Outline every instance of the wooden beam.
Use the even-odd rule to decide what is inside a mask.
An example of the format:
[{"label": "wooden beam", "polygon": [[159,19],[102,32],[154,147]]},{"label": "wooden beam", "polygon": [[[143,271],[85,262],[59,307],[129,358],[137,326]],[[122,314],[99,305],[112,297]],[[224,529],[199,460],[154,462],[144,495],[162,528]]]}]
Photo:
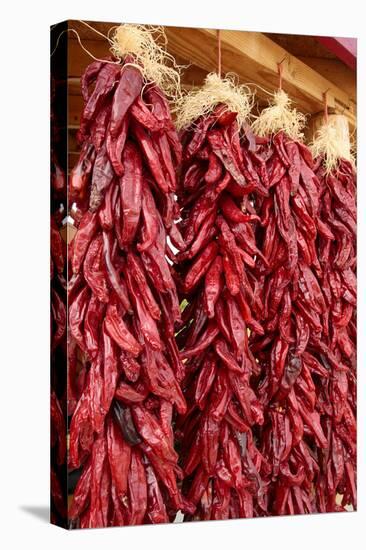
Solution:
[{"label": "wooden beam", "polygon": [[[88,65],[93,62],[93,58],[85,51],[81,47],[78,41],[71,34],[68,43],[68,77],[79,77]],[[82,44],[94,57],[103,59],[111,55],[108,48],[108,42],[106,41],[91,39],[82,39]]]},{"label": "wooden beam", "polygon": [[68,80],[68,94],[71,95],[81,95],[81,91],[80,78],[78,77],[69,77]]},{"label": "wooden beam", "polygon": [[[106,22],[88,21],[84,21],[90,26],[87,26],[79,20],[68,20],[68,28],[73,30],[77,32],[79,36],[82,40],[86,39],[89,40],[106,41],[106,37],[110,31],[111,28],[118,26],[119,22]],[[73,32],[70,36],[75,36]],[[105,36],[101,36],[100,32]]]},{"label": "wooden beam", "polygon": [[[352,130],[355,126],[355,117],[356,107],[354,82],[353,86],[350,78],[345,79],[341,76],[332,79],[333,70],[327,66],[328,59],[314,67],[290,54],[281,46],[261,33],[223,30],[221,34],[222,42],[222,60],[223,72],[232,72],[238,75],[240,82],[251,83],[256,92],[259,102],[266,103],[270,97],[261,88],[272,91],[278,87],[277,63],[284,60],[283,86],[300,110],[306,113],[312,114],[320,112],[323,107],[323,92],[327,90],[330,112],[343,113],[347,116]],[[174,27],[165,27],[168,43],[168,51],[174,55],[180,64],[190,64],[183,72],[182,84],[185,90],[202,84],[205,74],[216,69],[217,59],[217,49],[216,32],[212,30]],[[91,59],[80,47],[74,36],[70,33],[69,42],[69,60],[70,94],[77,95],[77,79]],[[77,29],[85,46],[97,57],[103,57],[109,54],[107,41],[77,22],[73,20],[69,26]],[[113,23],[93,23],[94,27],[106,34]],[[78,118],[74,109],[69,121],[71,125],[78,124]]]},{"label": "wooden beam", "polygon": [[271,40],[278,44],[292,55],[296,57],[307,56],[330,59],[334,59],[335,55],[331,52],[320,43],[315,36],[292,34],[268,33],[263,33]]},{"label": "wooden beam", "polygon": [[357,63],[357,38],[323,37],[317,37],[317,40],[329,50],[333,53],[349,67],[355,72]]},{"label": "wooden beam", "polygon": [[[324,75],[309,70],[305,63],[290,54],[282,47],[266,36],[260,33],[222,30],[223,55],[225,51],[231,59],[223,57],[223,68],[237,73],[241,81],[251,81],[257,84],[269,87],[272,91],[277,85],[277,63],[285,58],[284,87],[291,97],[296,100],[299,108],[308,114],[321,110],[323,92],[328,89],[329,106],[337,112],[346,114],[352,126],[355,126],[355,106],[343,86],[338,86]],[[208,72],[216,69],[216,49],[215,30],[172,27],[164,27],[168,38],[168,51],[185,60],[192,61],[202,69]],[[108,44],[104,38],[78,21],[70,20],[69,27],[77,31],[83,42],[97,57],[108,54]],[[69,60],[71,65],[69,76],[80,76],[76,74],[79,61],[86,64],[88,55],[84,52],[77,54],[74,40],[70,45],[72,50]],[[319,41],[337,41],[337,48],[356,56],[356,40],[351,39],[320,37]],[[89,22],[92,27],[106,35],[116,23]],[[199,85],[201,78],[194,78],[193,85]],[[303,40],[310,39],[314,41],[314,37],[298,37]],[[264,98],[263,93],[258,89],[258,96]],[[69,38],[76,38],[71,33]]]},{"label": "wooden beam", "polygon": [[[68,69],[69,93],[73,95],[77,95],[81,93],[80,88],[80,77],[86,68],[93,60],[81,47],[78,41],[70,35],[68,43]],[[182,71],[181,81],[183,88],[190,88],[202,85],[207,72],[201,68],[193,64],[189,64],[186,59],[176,56],[176,63],[184,68]],[[95,57],[103,59],[110,55],[107,41],[97,40],[82,39],[83,46],[91,52]]]},{"label": "wooden beam", "polygon": [[[221,34],[222,46],[222,64],[223,72],[233,72],[238,75],[241,82],[252,83],[254,88],[258,85],[272,91],[277,88],[278,84],[277,64],[283,60],[284,65],[283,78],[283,87],[294,101],[297,107],[304,112],[312,114],[320,111],[323,106],[323,92],[328,91],[328,107],[346,115],[352,127],[355,126],[354,104],[351,102],[348,94],[305,64],[289,54],[280,46],[261,33],[223,30]],[[190,60],[195,64],[208,71],[215,71],[217,62],[217,45],[216,34],[215,30],[165,27],[170,52]],[[258,86],[257,93],[260,98],[269,98]]]},{"label": "wooden beam", "polygon": [[346,92],[349,96],[352,102],[356,103],[356,74],[339,59],[335,59],[321,58],[313,56],[297,56],[299,60],[300,60]]},{"label": "wooden beam", "polygon": [[68,103],[68,126],[74,127],[78,127],[80,123],[80,119],[81,115],[84,105],[83,99],[81,95],[70,95]]}]

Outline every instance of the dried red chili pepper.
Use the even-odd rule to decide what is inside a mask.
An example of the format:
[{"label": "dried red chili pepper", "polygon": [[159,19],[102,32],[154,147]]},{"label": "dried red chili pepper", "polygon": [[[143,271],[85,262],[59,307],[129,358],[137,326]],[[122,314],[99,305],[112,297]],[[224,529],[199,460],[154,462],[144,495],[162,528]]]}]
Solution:
[{"label": "dried red chili pepper", "polygon": [[[242,506],[234,516],[229,515],[239,501],[256,500],[257,487],[252,486],[230,412],[234,404],[239,403],[237,415],[241,430],[244,424],[246,432],[252,426],[263,422],[261,406],[250,386],[252,374],[259,370],[249,349],[243,310],[250,320],[257,316],[252,310],[254,292],[246,272],[255,267],[254,256],[258,250],[254,230],[245,231],[244,239],[237,238],[231,228],[238,224],[245,226],[259,221],[258,216],[245,212],[241,204],[245,195],[253,192],[253,185],[247,185],[242,155],[237,135],[227,134],[234,129],[236,114],[226,111],[224,119],[217,112],[197,122],[186,132],[182,178],[182,221],[178,224],[185,243],[185,252],[178,255],[177,270],[182,280],[181,297],[189,301],[183,316],[184,327],[177,339],[181,350],[181,357],[186,360],[186,376],[183,383],[188,403],[188,412],[178,420],[178,433],[182,433],[180,445],[185,475],[182,492],[195,508],[185,516],[185,520],[249,516],[254,514],[253,506]],[[259,479],[263,473],[259,463],[255,464],[256,449],[253,443],[247,451],[251,457],[251,468]],[[227,443],[223,436],[231,440],[230,463],[226,462]],[[238,185],[241,194],[231,193],[233,179]],[[194,186],[189,183],[194,176]],[[238,467],[242,469],[242,476],[238,472]]]},{"label": "dried red chili pepper", "polygon": [[[264,313],[266,335],[251,334],[249,345],[266,374],[257,389],[262,404],[267,404],[262,438],[261,452],[272,465],[272,478],[269,488],[269,498],[273,503],[271,514],[302,513],[341,509],[336,503],[336,495],[346,481],[346,475],[341,476],[339,462],[335,467],[339,473],[338,489],[334,485],[332,458],[320,459],[329,454],[329,439],[341,420],[344,409],[347,376],[353,370],[341,345],[337,352],[334,335],[341,310],[347,323],[350,308],[340,306],[339,284],[336,280],[337,258],[343,262],[339,251],[346,252],[341,237],[338,242],[338,250],[331,251],[338,221],[334,227],[335,208],[331,209],[330,193],[321,168],[315,175],[311,156],[305,147],[280,132],[275,139],[261,142],[256,154],[267,160],[271,192],[258,209],[263,229],[258,229],[259,247],[267,261],[258,256],[258,267],[263,276],[261,295],[265,304]],[[337,373],[329,384],[330,371],[333,367]],[[334,361],[336,355],[338,363],[338,371]],[[295,238],[297,243],[297,252],[294,246]]]},{"label": "dried red chili pepper", "polygon": [[[354,329],[356,321],[356,176],[353,165],[348,161],[340,159],[337,166],[331,173],[327,173],[323,167],[323,159],[319,159],[317,173],[320,184],[319,216],[317,223],[319,235],[317,245],[321,276],[320,284],[323,291],[327,315],[323,314],[325,328],[323,352],[320,356],[321,369],[326,369],[330,378],[329,387],[324,384],[318,393],[322,403],[321,412],[328,428],[328,445],[332,448],[325,458],[322,472],[324,479],[321,489],[325,511],[343,510],[347,504],[356,509],[357,504],[354,478],[356,470],[356,433],[355,428],[356,409],[355,390],[356,372],[356,333]],[[344,495],[340,505],[336,504],[337,493]],[[312,367],[319,368],[313,362]]]},{"label": "dried red chili pepper", "polygon": [[[187,405],[179,384],[185,370],[173,338],[181,316],[171,267],[167,259],[167,234],[184,249],[184,243],[174,223],[180,215],[172,192],[177,186],[176,169],[181,153],[167,103],[161,91],[154,86],[144,86],[141,71],[129,64],[134,59],[126,58],[123,63],[105,71],[105,65],[91,67],[83,80],[84,94],[87,99],[79,137],[85,143],[74,179],[74,196],[78,208],[83,212],[72,246],[69,292],[70,351],[71,365],[69,387],[73,389],[71,408],[69,468],[82,470],[71,509],[73,526],[92,527],[171,521],[177,511],[185,506],[177,482],[179,473],[172,429],[174,410],[184,413]],[[91,166],[84,161],[91,142],[97,156],[89,155]],[[78,373],[78,356],[82,362],[80,384]],[[89,94],[91,83],[95,82],[93,91]]]}]

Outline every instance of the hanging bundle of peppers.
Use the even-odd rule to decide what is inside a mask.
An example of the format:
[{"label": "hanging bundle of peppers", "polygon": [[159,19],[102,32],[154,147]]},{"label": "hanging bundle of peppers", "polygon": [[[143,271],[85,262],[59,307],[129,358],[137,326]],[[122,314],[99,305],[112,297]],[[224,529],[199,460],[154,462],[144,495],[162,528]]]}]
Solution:
[{"label": "hanging bundle of peppers", "polygon": [[181,162],[181,147],[171,119],[168,102],[158,83],[177,78],[177,73],[160,62],[164,56],[148,29],[126,25],[118,28],[113,39],[113,59],[91,63],[82,77],[82,90],[85,103],[79,132],[83,150],[70,178],[70,196],[77,206],[78,228],[70,247],[69,316],[70,331],[69,392],[71,418],[70,433],[69,469],[83,468],[75,490],[69,516],[73,523],[82,527],[95,527],[167,522],[174,519],[177,510],[190,510],[181,495],[177,482],[182,475],[174,445],[172,426],[173,410],[185,414],[186,403],[179,384],[184,370],[173,335],[180,322],[180,311],[176,288],[168,258],[171,253],[167,243],[167,234],[178,249],[183,242],[174,221],[179,214],[174,198],[177,187],[176,168]]},{"label": "hanging bundle of peppers", "polygon": [[[324,283],[324,268],[334,259],[320,255],[319,244],[333,240],[332,229],[322,221],[321,208],[322,184],[317,175],[310,150],[301,143],[299,131],[302,122],[297,112],[290,109],[289,102],[283,91],[279,91],[273,106],[266,109],[253,126],[258,135],[256,152],[265,162],[270,194],[259,203],[257,211],[262,223],[257,232],[258,245],[266,261],[259,257],[257,263],[257,279],[264,308],[262,318],[265,335],[251,334],[249,347],[262,368],[261,380],[257,388],[257,395],[265,411],[263,424],[259,438],[261,452],[271,465],[271,482],[268,488],[269,514],[288,514],[332,511],[341,509],[335,499],[348,475],[348,487],[354,488],[351,467],[345,472],[340,452],[343,444],[332,428],[335,418],[342,432],[353,426],[354,419],[348,400],[347,374],[351,368],[346,364],[348,357],[334,350],[329,322],[333,305]],[[343,503],[350,501],[348,488]],[[344,323],[346,318],[338,308],[338,313]]]},{"label": "hanging bundle of peppers", "polygon": [[[217,74],[209,74],[202,88],[177,99],[174,127],[167,98],[179,91],[179,73],[147,27],[124,25],[117,28],[110,42],[112,56],[90,64],[80,80],[84,104],[78,136],[82,151],[69,179],[69,201],[77,232],[69,247],[67,296],[69,308],[67,403],[70,426],[68,466],[78,476],[69,512],[71,526],[96,527],[173,521],[180,510],[186,521],[337,511],[356,506],[356,236],[355,173],[351,158],[329,123],[320,129],[311,150],[303,144],[304,116],[291,107],[291,102],[280,85],[271,105],[249,126],[252,98],[249,89]],[[57,212],[52,223],[52,349],[65,348],[66,314],[63,307],[65,262]],[[66,430],[59,396],[53,391],[51,401],[54,454],[62,465],[66,448],[59,435]],[[56,168],[53,179],[56,197],[64,185]],[[53,476],[55,506],[60,503],[57,476]]]},{"label": "hanging bundle of peppers", "polygon": [[[188,405],[187,413],[179,416],[178,425],[184,478],[183,493],[194,506],[194,513],[185,516],[185,521],[249,517],[265,513],[267,506],[264,478],[268,473],[268,464],[257,447],[254,432],[263,422],[263,407],[253,390],[253,381],[261,371],[249,348],[247,329],[263,336],[263,328],[259,321],[262,305],[254,275],[255,256],[262,256],[255,243],[255,228],[259,218],[254,212],[253,196],[268,196],[268,191],[258,176],[247,148],[249,142],[245,135],[241,144],[241,135],[244,127],[252,140],[247,121],[250,110],[250,100],[247,89],[235,87],[231,81],[213,74],[208,76],[202,90],[185,97],[180,104],[178,123],[185,126],[182,136],[183,151],[180,228],[186,249],[176,256],[180,295],[187,302],[183,314],[183,327],[176,338],[187,370],[183,386]],[[202,115],[191,120],[201,108],[206,105]]]},{"label": "hanging bundle of peppers", "polygon": [[356,272],[356,177],[353,158],[351,153],[347,122],[341,114],[329,117],[325,106],[325,122],[319,129],[311,146],[312,151],[316,159],[316,171],[320,184],[319,228],[317,245],[321,272],[321,283],[325,299],[330,312],[325,322],[325,340],[335,359],[335,363],[329,363],[330,377],[329,384],[319,387],[319,398],[328,405],[324,408],[324,422],[327,428],[329,446],[321,464],[323,480],[318,489],[324,496],[323,510],[333,511],[336,495],[342,495],[340,506],[352,505],[356,509],[356,333],[356,307],[357,303]]}]

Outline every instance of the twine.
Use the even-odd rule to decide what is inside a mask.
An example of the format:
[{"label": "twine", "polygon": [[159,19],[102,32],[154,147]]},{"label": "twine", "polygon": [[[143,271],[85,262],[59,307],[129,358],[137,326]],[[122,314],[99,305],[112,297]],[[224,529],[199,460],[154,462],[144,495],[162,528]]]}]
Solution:
[{"label": "twine", "polygon": [[221,31],[219,30],[217,30],[217,48],[218,52],[217,56],[218,56],[217,62],[218,70],[218,75],[221,79],[221,68],[222,64],[221,53]]},{"label": "twine", "polygon": [[[182,67],[177,65],[173,56],[167,52],[165,48],[167,41],[163,27],[124,24],[113,27],[109,30],[108,35],[102,33],[81,19],[79,22],[107,40],[111,52],[116,61],[101,59],[93,55],[83,44],[77,30],[72,28],[63,30],[58,37],[56,43],[55,47],[51,54],[53,56],[59,44],[61,36],[66,32],[72,32],[76,35],[79,45],[93,60],[113,64],[120,64],[125,56],[132,55],[137,63],[130,62],[125,65],[133,66],[140,70],[145,80],[145,84],[154,83],[159,86],[170,99],[176,99],[181,96],[180,75]],[[165,47],[161,47],[156,40],[162,40]]]}]

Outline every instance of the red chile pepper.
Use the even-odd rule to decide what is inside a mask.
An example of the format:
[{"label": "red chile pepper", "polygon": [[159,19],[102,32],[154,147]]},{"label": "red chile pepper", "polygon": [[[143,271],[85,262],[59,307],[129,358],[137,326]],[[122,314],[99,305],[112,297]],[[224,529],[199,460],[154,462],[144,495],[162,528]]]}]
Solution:
[{"label": "red chile pepper", "polygon": [[91,362],[91,366],[89,372],[89,388],[90,394],[94,397],[90,399],[89,412],[89,419],[94,432],[99,434],[103,431],[106,412],[103,406],[103,388],[104,384],[102,372],[102,355],[98,354]]},{"label": "red chile pepper", "polygon": [[147,514],[152,524],[153,523],[164,523],[168,522],[168,517],[159,485],[153,470],[149,464],[145,464],[145,468],[147,485]]},{"label": "red chile pepper", "polygon": [[235,121],[237,117],[237,113],[229,110],[223,105],[222,106],[218,106],[215,110],[216,122],[221,126],[229,126]]},{"label": "red chile pepper", "polygon": [[105,320],[105,327],[108,333],[115,342],[120,347],[125,351],[129,352],[134,357],[138,356],[141,350],[141,346],[127,328],[118,310],[117,304],[112,304],[108,304]]},{"label": "red chile pepper", "polygon": [[[267,197],[269,193],[265,185],[262,184],[260,176],[254,168],[251,157],[248,150],[247,152],[245,147],[240,149],[243,156],[244,163],[243,164],[243,172],[246,179],[248,188],[256,191],[260,196]],[[262,171],[264,168],[262,164]]]},{"label": "red chile pepper", "polygon": [[240,285],[239,277],[227,254],[222,255],[222,262],[226,285],[229,290],[230,294],[234,296],[238,294]]},{"label": "red chile pepper", "polygon": [[159,133],[157,138],[157,142],[159,149],[161,158],[163,162],[166,172],[169,176],[170,184],[169,186],[171,190],[175,191],[177,187],[176,174],[174,164],[172,158],[170,148],[170,144],[167,135],[164,133]]},{"label": "red chile pepper", "polygon": [[301,358],[289,354],[289,356],[285,366],[283,376],[281,380],[280,391],[280,396],[277,396],[279,400],[284,397],[289,393],[295,382],[297,378],[300,374],[302,369],[302,362]]},{"label": "red chile pepper", "polygon": [[209,165],[207,170],[205,174],[205,181],[209,184],[211,184],[217,182],[220,178],[222,174],[222,168],[223,170],[222,164],[218,157],[212,151],[209,155]]},{"label": "red chile pepper", "polygon": [[133,446],[141,443],[141,439],[137,432],[132,416],[131,410],[129,406],[123,406],[121,403],[115,402],[114,407],[114,413],[116,420],[125,440],[129,445]]},{"label": "red chile pepper", "polygon": [[229,149],[220,131],[211,130],[208,135],[208,139],[213,151],[219,158],[226,169],[231,175],[235,182],[241,187],[246,187],[246,180],[241,172],[232,150]]},{"label": "red chile pepper", "polygon": [[205,141],[208,129],[213,122],[213,117],[202,118],[200,121],[199,119],[192,138],[188,144],[185,148],[184,152],[184,156],[187,161],[193,156],[196,155],[204,142]]},{"label": "red chile pepper", "polygon": [[115,175],[105,145],[103,145],[96,156],[93,168],[91,186],[92,184],[89,206],[90,210],[95,211],[100,205],[102,203],[105,192],[111,184]]},{"label": "red chile pepper", "polygon": [[120,278],[116,269],[112,262],[111,253],[111,235],[103,231],[103,247],[106,270],[109,280],[115,292],[124,308],[128,311],[131,311],[130,303],[126,289]]},{"label": "red chile pepper", "polygon": [[102,107],[91,126],[90,130],[91,136],[91,141],[95,148],[95,152],[99,152],[104,142],[106,135],[106,129],[109,123],[111,111],[111,107],[108,103]]},{"label": "red chile pepper", "polygon": [[139,95],[135,100],[133,104],[131,105],[130,112],[133,118],[134,118],[143,126],[148,130],[153,132],[157,132],[164,129],[164,125],[160,123],[153,113],[149,109]]},{"label": "red chile pepper", "polygon": [[89,525],[90,527],[105,526],[105,522],[103,516],[103,509],[101,508],[100,493],[102,479],[104,466],[107,456],[106,442],[103,434],[101,434],[95,442],[93,446],[91,461],[91,477],[90,500],[90,508]]},{"label": "red chile pepper", "polygon": [[133,128],[138,142],[146,160],[156,183],[160,189],[162,193],[166,193],[171,189],[164,175],[157,152],[155,150],[152,139],[150,137],[139,125],[135,124]]},{"label": "red chile pepper", "polygon": [[210,415],[214,421],[221,422],[225,415],[229,403],[230,403],[232,395],[231,389],[228,383],[227,377],[225,371],[222,369],[220,369],[217,374],[214,391],[212,394],[212,399],[210,405]]},{"label": "red chile pepper", "polygon": [[90,495],[91,468],[90,460],[84,469],[79,479],[74,492],[71,506],[69,510],[69,519],[74,520],[80,516],[87,506]]},{"label": "red chile pepper", "polygon": [[87,384],[81,397],[78,402],[70,424],[70,430],[69,463],[69,467],[74,468],[79,468],[81,459],[82,451],[86,450],[90,451],[94,439],[93,432],[90,420],[90,410],[89,405],[90,399],[89,384]]},{"label": "red chile pepper", "polygon": [[216,230],[213,226],[216,218],[214,211],[212,214],[207,217],[202,224],[200,228],[196,238],[192,244],[189,250],[180,254],[179,259],[180,260],[193,258],[199,252],[209,243],[216,234]]},{"label": "red chile pepper", "polygon": [[107,411],[109,410],[115,393],[118,374],[118,359],[116,346],[106,330],[105,324],[103,323],[102,333],[104,362],[103,369],[103,393],[102,400],[103,408]]},{"label": "red chile pepper", "polygon": [[127,256],[127,266],[131,274],[132,278],[138,286],[142,297],[151,315],[155,320],[159,320],[161,315],[160,309],[148,284],[142,263],[138,256],[130,252]]},{"label": "red chile pepper", "polygon": [[139,378],[141,367],[140,363],[130,354],[129,354],[121,350],[120,355],[120,364],[125,374],[126,378],[132,382],[134,382]]},{"label": "red chile pepper", "polygon": [[215,311],[215,305],[222,291],[222,285],[220,281],[222,282],[223,265],[221,256],[217,256],[211,265],[205,276],[204,300],[204,304],[207,314],[209,318],[213,318]]},{"label": "red chile pepper", "polygon": [[111,229],[113,225],[114,221],[113,213],[114,213],[115,204],[118,198],[118,187],[116,184],[112,184],[107,190],[105,196],[103,205],[99,208],[98,214],[99,222],[102,228],[107,231]]},{"label": "red chile pepper", "polygon": [[227,368],[233,371],[241,373],[243,369],[238,364],[234,356],[230,352],[226,342],[222,339],[218,339],[215,343],[215,350],[220,358],[223,362]]},{"label": "red chile pepper", "polygon": [[212,355],[208,354],[206,357],[205,361],[197,379],[195,390],[195,399],[200,409],[202,410],[204,406],[206,398],[214,381],[216,375],[217,369],[216,361]]},{"label": "red chile pepper", "polygon": [[81,90],[84,101],[87,102],[90,96],[89,89],[91,85],[96,79],[101,69],[105,64],[104,62],[100,61],[93,61],[87,68],[84,72],[81,78]]},{"label": "red chile pepper", "polygon": [[185,243],[181,234],[176,224],[174,222],[171,227],[169,232],[169,236],[172,243],[179,251],[184,251],[186,247]]},{"label": "red chile pepper", "polygon": [[105,309],[105,305],[101,302],[93,295],[92,295],[87,308],[84,321],[84,333],[85,345],[90,358],[95,358],[99,351],[99,337],[100,327],[103,316]]},{"label": "red chile pepper", "polygon": [[120,400],[125,403],[130,405],[136,403],[141,403],[147,398],[148,394],[148,390],[149,389],[145,388],[140,392],[128,384],[123,382],[121,382],[116,389],[115,394],[116,399]]},{"label": "red chile pepper", "polygon": [[209,322],[207,326],[206,330],[196,342],[195,345],[191,348],[186,349],[180,354],[183,359],[194,356],[208,348],[210,344],[214,341],[216,337],[219,333],[219,329],[214,322]]},{"label": "red chile pepper", "polygon": [[209,474],[213,474],[216,463],[219,444],[219,423],[213,420],[213,418],[208,414],[206,414],[203,420],[202,431],[201,430],[202,438],[202,463],[205,470]]},{"label": "red chile pepper", "polygon": [[294,195],[297,193],[300,181],[300,155],[297,143],[289,141],[285,145],[285,147],[288,157],[291,161],[288,173],[290,178],[291,184],[291,194]]},{"label": "red chile pepper", "polygon": [[134,102],[141,92],[143,81],[141,71],[135,67],[127,66],[122,68],[119,81],[113,100],[110,127],[110,131],[112,138],[117,138],[124,118],[129,108]]},{"label": "red chile pepper", "polygon": [[82,350],[86,350],[84,336],[82,329],[82,323],[83,323],[88,304],[89,291],[88,287],[84,287],[78,294],[76,299],[75,299],[70,307],[70,311],[69,315],[70,321],[70,330],[72,335],[75,339]]},{"label": "red chile pepper", "polygon": [[133,448],[131,458],[131,465],[128,476],[129,494],[129,525],[137,525],[141,524],[145,515],[147,506],[147,486],[145,470],[141,460],[141,455],[139,451]]},{"label": "red chile pepper", "polygon": [[211,263],[216,257],[218,250],[217,243],[213,242],[208,244],[204,251],[200,255],[194,263],[190,270],[187,274],[185,280],[185,290],[188,291],[192,289],[200,280],[205,274],[209,268]]},{"label": "red chile pepper", "polygon": [[220,202],[220,206],[225,218],[230,221],[237,223],[252,221],[256,220],[260,221],[259,217],[255,215],[251,215],[245,214],[236,206],[235,202],[231,199],[229,195],[224,193],[221,197]]},{"label": "red chile pepper", "polygon": [[84,258],[89,245],[95,234],[97,230],[97,214],[87,211],[84,215],[80,223],[76,234],[74,238],[73,249],[72,265],[72,269],[73,273],[78,273],[82,264]]},{"label": "red chile pepper", "polygon": [[141,292],[137,285],[133,279],[131,273],[126,272],[126,279],[130,295],[134,303],[141,327],[141,331],[146,341],[150,344],[153,349],[158,350],[162,350],[162,342],[161,342],[157,326],[149,311],[145,305]]},{"label": "red chile pepper", "polygon": [[151,446],[155,453],[164,460],[167,460],[175,463],[177,459],[176,453],[167,439],[154,416],[145,409],[137,405],[132,408],[132,415],[139,433],[146,443]]},{"label": "red chile pepper", "polygon": [[138,151],[132,143],[128,142],[124,149],[123,158],[123,162],[125,169],[124,175],[120,181],[120,193],[123,218],[122,239],[122,243],[127,246],[133,241],[138,225],[141,207],[142,181],[142,165],[140,156]]},{"label": "red chile pepper", "polygon": [[142,242],[137,245],[138,251],[142,252],[148,249],[155,241],[157,237],[158,231],[158,221],[156,215],[156,209],[155,202],[152,195],[147,183],[143,181],[142,186],[142,199],[141,206],[144,223],[143,227],[141,231],[142,238]]},{"label": "red chile pepper", "polygon": [[92,240],[86,254],[83,266],[83,274],[86,281],[92,291],[101,302],[107,303],[109,300],[109,293],[105,274],[101,267],[101,263],[103,247],[103,238],[99,235]]},{"label": "red chile pepper", "polygon": [[[108,157],[114,172],[118,177],[122,176],[124,172],[124,168],[122,162],[121,156],[118,155],[117,150],[117,140],[112,140],[111,135],[112,134],[108,134],[106,140],[105,146]],[[124,144],[126,137],[126,131],[123,133],[123,129],[119,137],[122,136],[123,144],[122,150],[123,150]],[[127,121],[124,124],[127,130]]]},{"label": "red chile pepper", "polygon": [[117,496],[123,503],[127,504],[128,475],[131,459],[131,448],[124,440],[120,431],[115,424],[111,417],[108,422],[107,433],[108,456],[111,474],[116,490]]},{"label": "red chile pepper", "polygon": [[89,97],[83,111],[80,126],[80,133],[83,134],[94,117],[101,107],[106,97],[113,89],[116,84],[119,75],[120,69],[116,64],[105,63],[98,72],[98,77],[93,91]]}]

